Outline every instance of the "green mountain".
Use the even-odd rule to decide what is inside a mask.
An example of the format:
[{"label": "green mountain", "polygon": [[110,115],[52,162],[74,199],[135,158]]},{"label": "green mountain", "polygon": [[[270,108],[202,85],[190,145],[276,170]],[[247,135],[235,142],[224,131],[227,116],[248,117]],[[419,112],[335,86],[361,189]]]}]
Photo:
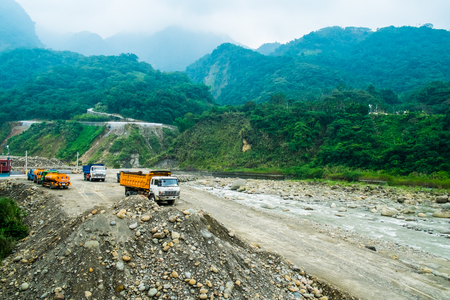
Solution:
[{"label": "green mountain", "polygon": [[175,26],[171,26],[153,34],[125,33],[120,33],[110,37],[103,39],[97,34],[85,31],[80,33],[61,35],[42,30],[38,32],[46,46],[55,50],[66,50],[80,53],[84,55],[119,55],[122,53],[132,53],[137,55],[139,59],[151,64],[154,68],[163,71],[184,71],[186,67],[213,50],[222,43],[227,42],[234,42],[229,36],[209,33],[189,31]]},{"label": "green mountain", "polygon": [[77,115],[85,113],[87,109],[96,106],[105,112],[122,114],[123,116],[139,120],[172,124],[176,118],[182,117],[187,113],[201,113],[213,104],[213,100],[206,86],[194,83],[183,73],[164,73],[154,70],[151,65],[138,61],[137,56],[131,54],[116,56],[94,56],[86,57],[72,52],[59,52],[40,49],[29,50],[22,49],[0,54],[0,104],[4,110],[0,113],[2,121],[28,119],[70,119]]},{"label": "green mountain", "polygon": [[295,58],[287,56],[272,57],[263,55],[257,52],[231,44],[222,44],[209,55],[205,56],[187,68],[186,73],[196,82],[202,82],[211,87],[211,93],[218,102],[224,105],[238,105],[250,101],[268,101],[272,95],[279,93],[285,93],[288,97],[296,99],[300,98],[313,99],[315,95],[330,92],[335,86],[351,81],[344,74],[337,72],[330,68],[315,65],[301,62]]},{"label": "green mountain", "polygon": [[0,52],[2,51],[20,48],[34,48],[43,46],[36,35],[33,21],[21,6],[15,0],[2,0],[0,3]]},{"label": "green mountain", "polygon": [[417,27],[386,27],[373,32],[366,28],[348,28],[332,27],[313,32],[299,39],[278,47],[269,57],[232,45],[222,45],[212,52],[188,67],[186,71],[195,82],[202,82],[211,87],[212,94],[220,104],[242,104],[248,101],[267,101],[273,94],[282,92],[289,98],[296,100],[302,99],[311,100],[329,92],[339,85],[343,85],[366,89],[371,84],[377,88],[388,89],[398,94],[410,92],[436,81],[448,82],[450,78],[450,54],[447,50],[450,46],[450,32],[445,30],[436,30],[429,26]]},{"label": "green mountain", "polygon": [[368,37],[373,33],[370,29],[366,28],[350,27],[344,28],[337,26],[320,29],[320,30],[310,33],[300,38],[278,47],[273,51],[272,55],[277,56],[283,55],[296,56],[320,55],[323,53],[333,53],[336,55],[348,55],[354,46]]}]

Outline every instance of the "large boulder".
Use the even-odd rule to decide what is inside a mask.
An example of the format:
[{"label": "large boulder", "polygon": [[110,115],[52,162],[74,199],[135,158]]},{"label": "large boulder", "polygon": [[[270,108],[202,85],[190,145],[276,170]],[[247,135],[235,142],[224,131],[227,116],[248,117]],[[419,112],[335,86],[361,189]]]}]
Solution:
[{"label": "large boulder", "polygon": [[450,218],[450,210],[446,209],[443,209],[436,211],[433,213],[433,217],[444,218]]},{"label": "large boulder", "polygon": [[232,182],[230,189],[231,187],[231,190],[236,190],[240,188],[241,186],[245,186],[246,182],[247,181],[242,179],[238,179],[234,181],[233,180],[233,184]]},{"label": "large boulder", "polygon": [[398,213],[397,209],[393,208],[385,207],[383,207],[381,211],[381,215],[384,216],[393,216],[398,214]]},{"label": "large boulder", "polygon": [[449,200],[449,196],[445,195],[441,195],[443,196],[437,196],[436,199],[436,203],[447,203]]}]

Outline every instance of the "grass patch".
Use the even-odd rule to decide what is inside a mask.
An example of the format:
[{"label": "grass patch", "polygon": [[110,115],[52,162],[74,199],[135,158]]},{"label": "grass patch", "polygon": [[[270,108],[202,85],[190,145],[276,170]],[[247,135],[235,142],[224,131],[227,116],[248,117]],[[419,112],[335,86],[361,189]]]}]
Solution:
[{"label": "grass patch", "polygon": [[76,156],[77,150],[81,156],[90,149],[91,145],[94,141],[104,130],[105,126],[98,127],[94,126],[81,125],[82,130],[73,142],[67,142],[64,148],[60,149],[57,154],[57,157],[67,160],[72,161],[76,160]]},{"label": "grass patch", "polygon": [[2,197],[0,200],[0,260],[6,257],[14,248],[15,242],[20,239],[25,238],[28,234],[28,230],[27,226],[23,223],[23,219],[26,215],[26,212],[18,206],[16,202],[10,198]]}]

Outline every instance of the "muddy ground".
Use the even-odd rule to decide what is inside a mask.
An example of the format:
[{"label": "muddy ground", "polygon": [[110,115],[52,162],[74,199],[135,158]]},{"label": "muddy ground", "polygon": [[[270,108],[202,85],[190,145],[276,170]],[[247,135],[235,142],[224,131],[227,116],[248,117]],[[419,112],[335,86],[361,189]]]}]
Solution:
[{"label": "muddy ground", "polygon": [[[289,216],[283,217],[271,211],[247,206],[235,201],[214,195],[207,190],[200,189],[192,183],[184,183],[182,187],[182,198],[173,208],[166,205],[157,208],[158,217],[164,220],[146,228],[144,223],[139,223],[145,233],[157,227],[161,230],[175,231],[167,220],[174,212],[182,218],[188,210],[198,217],[198,222],[190,226],[205,226],[211,233],[211,221],[205,221],[205,214],[208,220],[217,220],[221,230],[212,234],[218,238],[217,246],[228,243],[232,246],[226,250],[202,248],[198,255],[203,256],[199,264],[210,261],[209,266],[200,272],[201,282],[205,286],[212,264],[217,265],[234,258],[235,254],[247,251],[250,258],[254,258],[253,254],[265,253],[266,258],[259,258],[260,264],[248,269],[236,261],[230,268],[240,267],[244,273],[231,277],[217,278],[216,284],[217,288],[207,292],[208,299],[212,296],[218,298],[225,296],[224,291],[228,282],[234,283],[236,289],[236,280],[242,282],[244,274],[248,276],[266,270],[290,271],[285,273],[291,281],[287,282],[281,274],[261,276],[247,282],[248,291],[230,295],[236,299],[251,299],[264,296],[258,289],[264,290],[267,299],[288,299],[298,297],[311,298],[328,296],[332,299],[341,299],[345,290],[347,299],[353,296],[363,299],[450,299],[450,282],[445,276],[436,275],[438,270],[444,275],[450,267],[448,259],[419,253],[412,250],[410,255],[400,247],[391,249],[387,252],[371,250],[359,242],[345,240],[345,231],[338,228],[330,228],[301,218]],[[183,286],[183,281],[190,278],[180,275],[187,266],[183,265],[178,274],[183,279],[181,284],[172,284],[173,289],[165,289],[165,284],[170,284],[172,265],[181,264],[182,258],[167,265],[159,266],[158,270],[167,270],[161,273],[156,272],[144,281],[145,294],[133,292],[142,282],[131,284],[133,273],[140,274],[131,266],[129,277],[122,277],[109,270],[115,270],[114,260],[103,261],[107,251],[115,251],[109,242],[117,233],[118,228],[123,228],[123,246],[117,256],[120,263],[123,252],[128,254],[138,247],[138,254],[149,252],[156,257],[166,259],[164,248],[170,243],[174,244],[171,238],[154,245],[150,242],[142,245],[132,243],[128,245],[125,241],[136,240],[136,229],[131,230],[127,228],[133,220],[133,216],[139,220],[142,207],[137,207],[141,202],[148,205],[143,199],[131,201],[127,204],[119,201],[124,200],[124,189],[116,181],[116,170],[108,170],[107,182],[84,182],[80,174],[71,174],[72,186],[67,190],[45,190],[45,195],[54,200],[51,204],[52,209],[48,215],[53,221],[54,209],[62,219],[56,226],[67,226],[73,230],[66,233],[63,244],[51,246],[59,250],[47,255],[65,259],[66,244],[77,248],[76,244],[92,240],[94,236],[101,239],[98,256],[102,258],[92,272],[85,266],[79,275],[87,282],[91,282],[89,274],[96,273],[96,284],[88,283],[89,289],[74,289],[73,285],[80,284],[67,279],[65,295],[75,299],[82,299],[78,296],[87,291],[99,299],[112,299],[103,298],[106,294],[97,288],[102,284],[106,291],[113,291],[107,297],[122,297],[130,299],[149,298],[148,293],[153,287],[160,292],[159,298],[165,295],[167,299],[187,299],[182,295],[188,295],[196,299],[202,295],[198,290]],[[33,273],[33,263],[10,262],[18,256],[14,254],[7,262],[7,266],[2,265],[2,287],[4,295],[9,295],[4,299],[19,299],[23,292],[19,292],[24,276],[38,276]],[[103,219],[104,228],[111,228],[108,222],[117,221],[115,229],[104,237],[99,237],[99,232],[94,234],[86,230],[94,218]],[[119,224],[122,220],[111,214],[118,212],[120,208],[139,210],[131,215],[124,226]],[[185,244],[187,253],[199,248],[199,231],[189,242]],[[139,258],[139,263],[145,267],[138,272],[151,268],[158,268],[148,264],[149,255],[145,258]],[[19,245],[18,253],[29,253],[25,247],[33,247],[25,242]],[[62,278],[71,276],[61,275],[51,288],[62,287]],[[218,262],[209,250],[232,256],[223,256]],[[15,275],[19,266],[27,269],[28,274]],[[51,250],[42,248],[37,260],[41,259]],[[93,209],[106,212],[86,218]],[[55,291],[47,287],[48,300],[56,295]],[[35,287],[36,291],[30,294],[38,298],[44,294],[37,295],[40,287]],[[17,183],[32,184],[23,179],[13,179]],[[280,254],[291,262],[279,263],[284,260],[278,257],[275,253]],[[187,260],[192,262],[201,258],[186,256]],[[157,289],[161,286],[165,290],[174,293],[163,293]],[[308,284],[316,283],[309,290],[301,278]],[[159,280],[158,275],[169,278],[168,283],[164,283],[165,278]],[[238,240],[237,244],[230,243],[230,238]],[[313,277],[321,278],[315,282],[309,282]],[[74,265],[66,271],[75,272]],[[125,292],[116,290],[122,285]],[[41,193],[42,187],[37,187],[37,193]],[[12,281],[8,277],[22,279]],[[77,264],[88,262],[77,260]],[[144,237],[151,241],[153,236]],[[129,267],[129,263],[125,263],[125,268]],[[322,292],[315,296],[314,292]],[[17,270],[11,275],[12,269]],[[203,236],[202,242],[207,242]],[[108,282],[106,289],[104,281]],[[211,186],[206,182],[205,187]],[[150,211],[155,208],[147,207]],[[45,218],[38,216],[45,222]],[[267,285],[267,289],[262,288]]]}]

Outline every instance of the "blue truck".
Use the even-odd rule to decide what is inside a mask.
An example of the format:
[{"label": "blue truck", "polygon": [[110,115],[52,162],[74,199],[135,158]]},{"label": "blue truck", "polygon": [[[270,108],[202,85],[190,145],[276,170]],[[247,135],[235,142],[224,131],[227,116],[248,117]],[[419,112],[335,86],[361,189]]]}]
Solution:
[{"label": "blue truck", "polygon": [[27,175],[27,180],[33,181],[33,179],[35,176],[33,173],[34,169],[29,169]]},{"label": "blue truck", "polygon": [[83,166],[84,180],[87,181],[94,181],[96,180],[101,181],[105,181],[106,177],[106,169],[104,164],[89,164],[91,165],[87,165]]}]

